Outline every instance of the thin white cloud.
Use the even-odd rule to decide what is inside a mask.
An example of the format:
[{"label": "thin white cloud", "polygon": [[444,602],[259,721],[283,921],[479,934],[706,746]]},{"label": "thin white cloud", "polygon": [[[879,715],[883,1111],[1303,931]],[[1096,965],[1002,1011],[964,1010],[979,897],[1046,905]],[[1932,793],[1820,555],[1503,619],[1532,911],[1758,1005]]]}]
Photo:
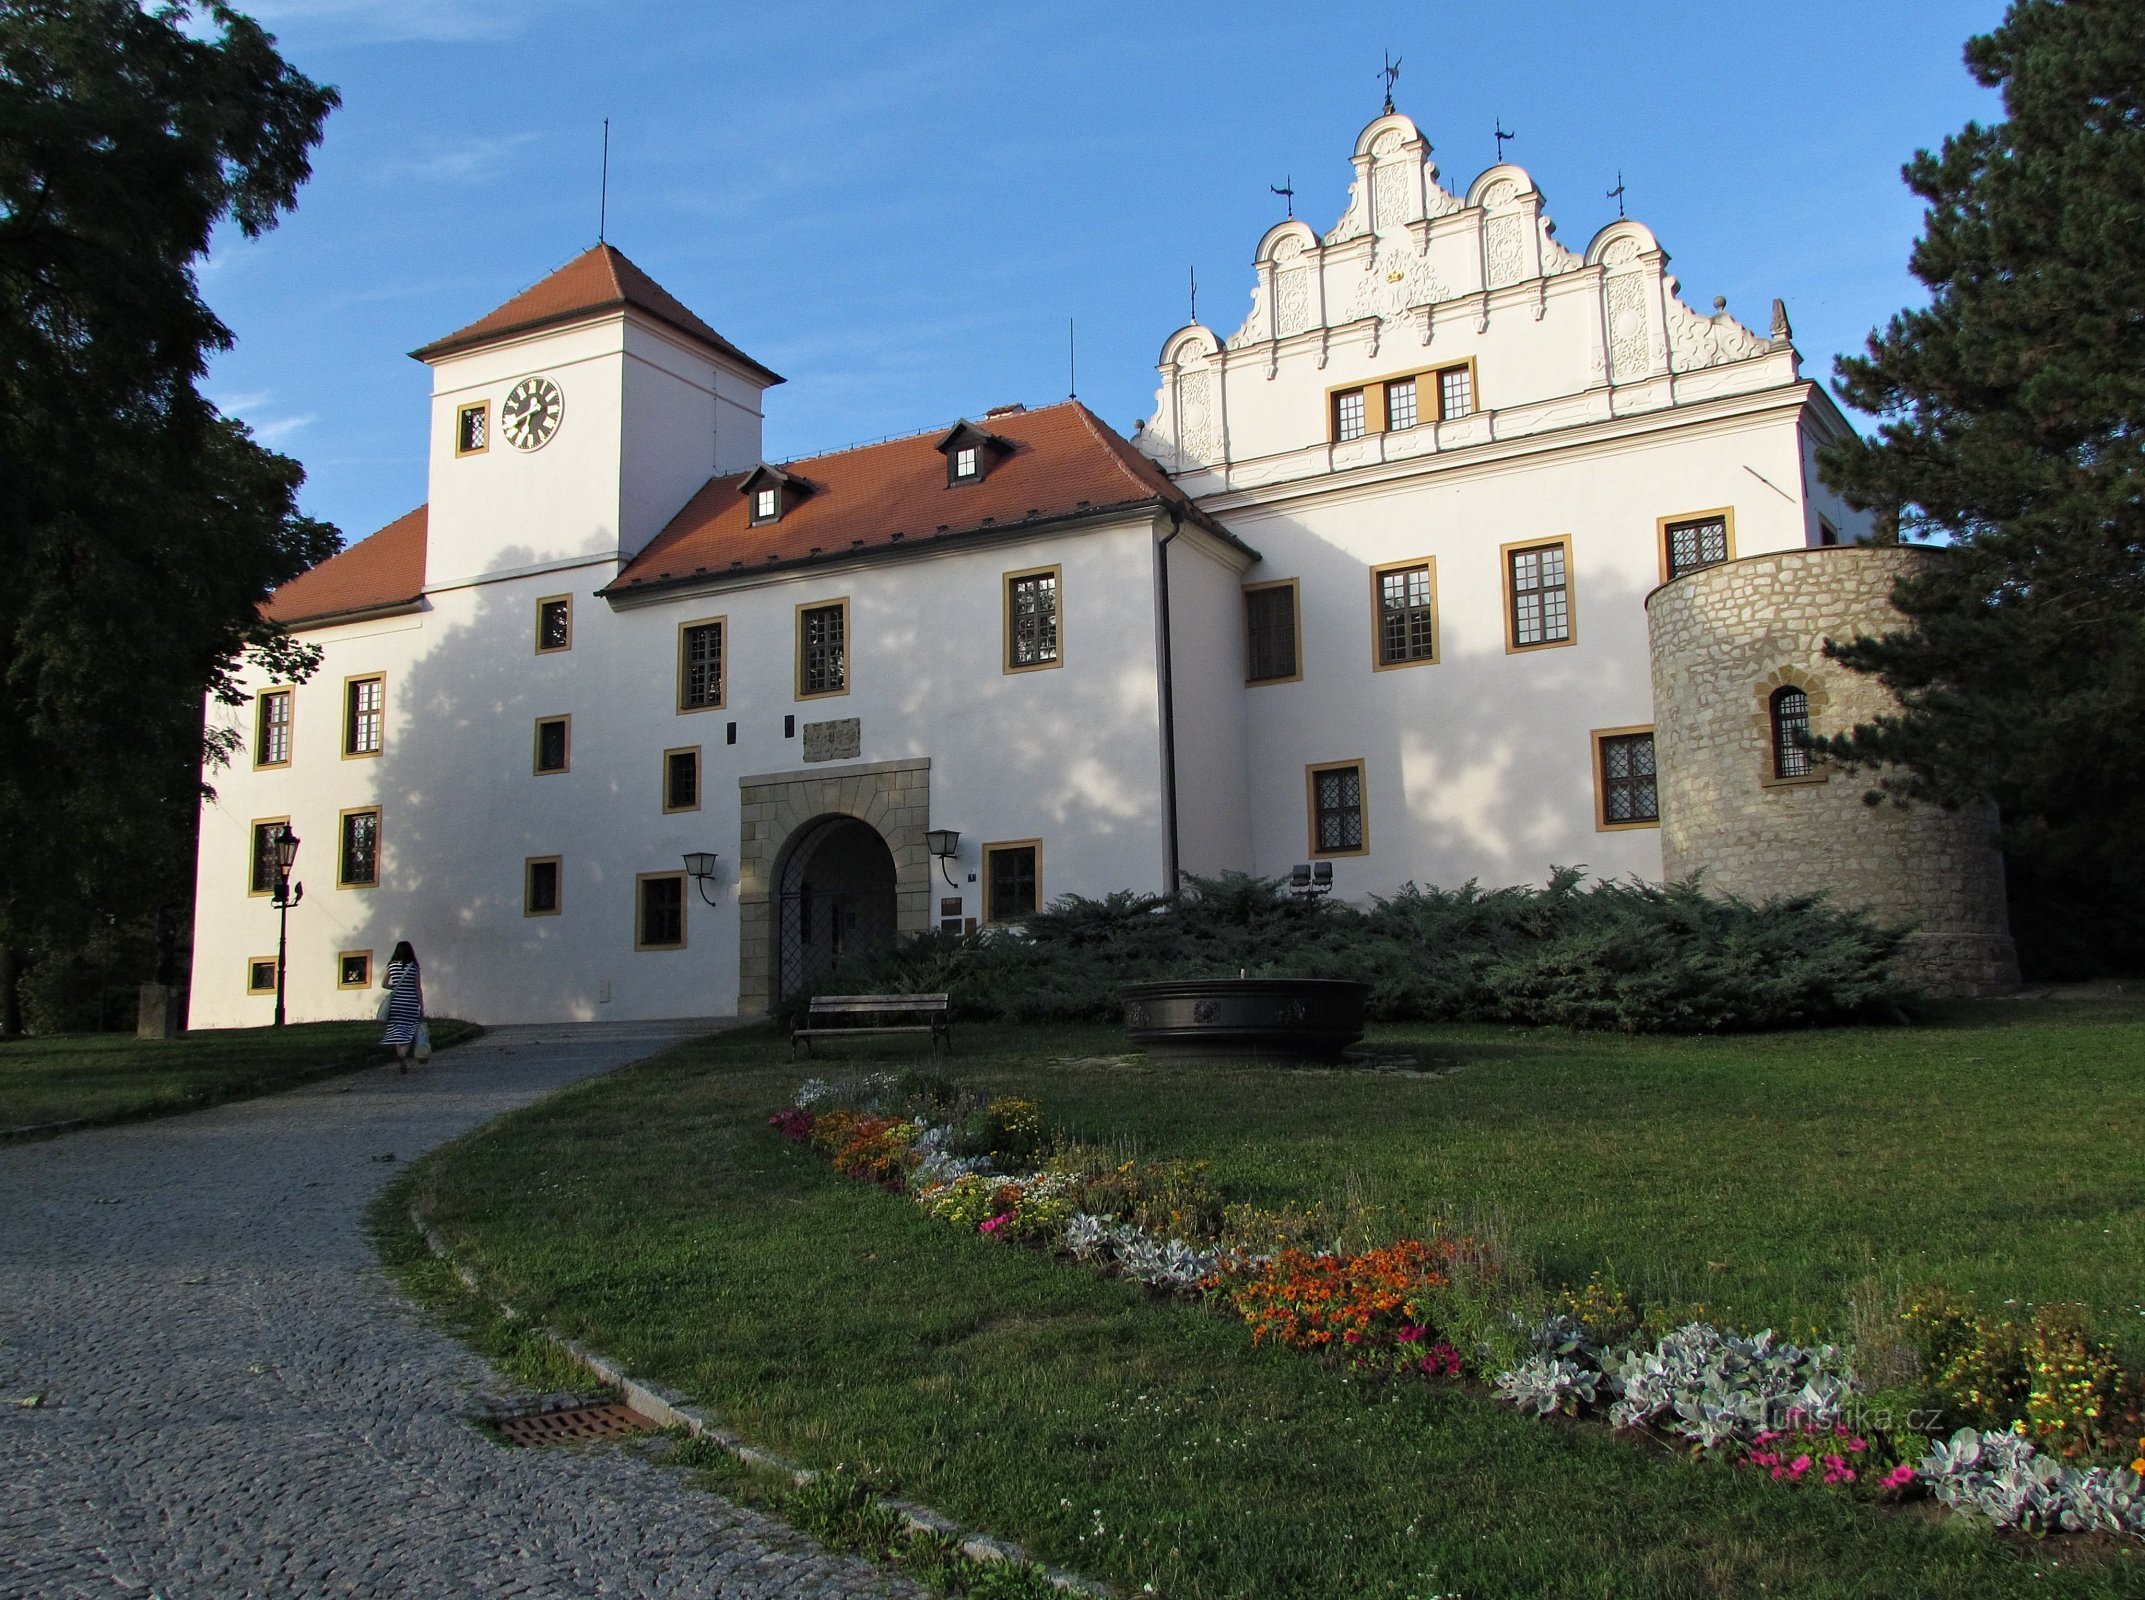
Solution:
[{"label": "thin white cloud", "polygon": [[306,413],[264,422],[248,424],[256,440],[263,445],[275,447],[290,436],[304,429],[317,420],[317,413]]},{"label": "thin white cloud", "polygon": [[370,172],[375,182],[478,185],[497,175],[516,151],[542,137],[533,131],[499,136],[475,136],[454,142],[429,138],[419,152],[374,166]]},{"label": "thin white cloud", "polygon": [[526,10],[505,8],[480,0],[258,0],[248,11],[274,32],[300,31],[346,43],[458,42],[501,40],[520,32]]},{"label": "thin white cloud", "polygon": [[271,391],[249,391],[225,394],[211,393],[208,397],[221,413],[227,416],[238,415],[264,407],[273,399]]}]

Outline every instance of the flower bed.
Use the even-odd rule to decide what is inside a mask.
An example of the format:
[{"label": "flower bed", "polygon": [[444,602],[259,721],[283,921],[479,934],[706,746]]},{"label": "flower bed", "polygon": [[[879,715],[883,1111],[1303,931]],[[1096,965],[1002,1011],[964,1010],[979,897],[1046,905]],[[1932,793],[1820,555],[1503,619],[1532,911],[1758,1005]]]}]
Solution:
[{"label": "flower bed", "polygon": [[[1470,1236],[1370,1241],[1360,1225],[1334,1224],[1318,1212],[1273,1212],[1226,1204],[1202,1162],[1126,1160],[1122,1152],[1049,1139],[1038,1107],[1025,1099],[988,1099],[939,1078],[881,1073],[837,1083],[809,1079],[768,1124],[849,1176],[904,1193],[931,1216],[993,1241],[1018,1241],[1126,1275],[1161,1293],[1194,1298],[1246,1324],[1253,1346],[1269,1343],[1402,1378],[1484,1381],[1501,1400],[1537,1415],[1595,1416],[1798,1488],[1892,1500],[1925,1493],[1953,1510],[2034,1534],[2089,1532],[2145,1537],[2145,1441],[2138,1438],[2141,1387],[2092,1336],[2077,1308],[2043,1307],[2023,1319],[1982,1315],[1964,1298],[1929,1290],[1909,1298],[1895,1331],[1871,1346],[1889,1367],[1912,1371],[1920,1387],[1872,1389],[1840,1349],[1639,1316],[1612,1283],[1558,1291]],[[1941,1443],[1929,1436],[1939,1418],[1959,1426]]]}]

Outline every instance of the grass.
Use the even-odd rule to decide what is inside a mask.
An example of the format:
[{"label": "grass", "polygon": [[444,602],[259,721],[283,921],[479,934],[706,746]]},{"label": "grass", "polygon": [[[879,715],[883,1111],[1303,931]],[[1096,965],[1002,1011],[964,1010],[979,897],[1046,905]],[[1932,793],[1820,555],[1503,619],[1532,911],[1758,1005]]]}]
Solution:
[{"label": "grass", "polygon": [[[263,1095],[379,1063],[388,1055],[378,1044],[379,1022],[294,1024],[288,1027],[206,1031],[170,1040],[141,1040],[122,1034],[81,1034],[27,1037],[0,1044],[0,1130],[64,1123],[105,1124],[179,1114],[215,1104]],[[436,1049],[478,1036],[476,1024],[443,1018],[429,1021]]]},{"label": "grass", "polygon": [[[1469,1389],[1377,1381],[1251,1348],[1240,1326],[1029,1252],[961,1236],[880,1192],[839,1179],[762,1126],[807,1070],[770,1031],[709,1040],[521,1112],[423,1162],[406,1179],[436,1224],[500,1296],[656,1381],[688,1391],[744,1435],[812,1466],[840,1466],[1122,1589],[1178,1596],[1909,1596],[2145,1594],[2145,1561],[2134,1548],[2006,1540],[1924,1508],[1888,1512],[1677,1457],[1592,1426],[1529,1421]],[[1701,1301],[1726,1324],[1843,1334],[1858,1286],[1938,1280],[1992,1299],[2082,1300],[2136,1361],[2145,1346],[2145,1007],[2121,1002],[1955,1007],[1917,1030],[1846,1030],[1731,1040],[1629,1039],[1477,1027],[1395,1029],[1376,1038],[1453,1071],[1435,1078],[1095,1060],[1123,1049],[1114,1029],[967,1029],[956,1069],[979,1084],[1033,1094],[1057,1128],[1207,1160],[1232,1198],[1268,1203],[1369,1195],[1399,1232],[1431,1213],[1492,1225],[1555,1277],[1608,1268],[1650,1300]]]}]

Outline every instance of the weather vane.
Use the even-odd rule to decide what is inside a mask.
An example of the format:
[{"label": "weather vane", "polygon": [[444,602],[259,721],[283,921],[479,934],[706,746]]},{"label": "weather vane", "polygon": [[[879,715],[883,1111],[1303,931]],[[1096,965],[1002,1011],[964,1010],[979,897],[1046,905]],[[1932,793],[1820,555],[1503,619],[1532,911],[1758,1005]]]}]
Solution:
[{"label": "weather vane", "polygon": [[1188,268],[1190,303],[1190,324],[1197,324],[1196,298],[1197,294],[1196,265]]},{"label": "weather vane", "polygon": [[1516,138],[1516,134],[1502,128],[1501,116],[1493,120],[1494,137],[1497,143],[1497,161],[1502,164],[1503,156],[1503,146],[1505,142]]},{"label": "weather vane", "polygon": [[1384,112],[1389,114],[1394,112],[1393,89],[1400,75],[1401,65],[1400,59],[1390,57],[1389,52],[1382,52],[1385,63],[1381,71],[1381,76],[1385,83],[1384,100]]},{"label": "weather vane", "polygon": [[1618,175],[1618,183],[1614,188],[1606,192],[1606,197],[1617,201],[1620,221],[1625,218],[1625,209],[1624,198],[1627,190],[1619,168]]},{"label": "weather vane", "polygon": [[1288,219],[1293,220],[1293,198],[1292,175],[1285,175],[1283,187],[1269,186],[1271,192],[1286,199]]}]

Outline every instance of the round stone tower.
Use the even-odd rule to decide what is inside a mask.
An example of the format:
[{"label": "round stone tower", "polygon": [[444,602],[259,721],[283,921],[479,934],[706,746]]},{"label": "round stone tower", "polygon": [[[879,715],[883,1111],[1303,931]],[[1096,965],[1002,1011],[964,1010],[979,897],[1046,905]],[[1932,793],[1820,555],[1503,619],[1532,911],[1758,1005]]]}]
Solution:
[{"label": "round stone tower", "polygon": [[1942,551],[1888,546],[1845,546],[1764,554],[1691,572],[1656,589],[1648,598],[1661,834],[1665,875],[1674,880],[1702,872],[1708,889],[1756,900],[1823,890],[1841,905],[1865,907],[1882,921],[1915,925],[1899,973],[1934,995],[1971,995],[2017,986],[1993,806],[1946,812],[1935,805],[1866,804],[1871,778],[1799,753],[1793,734],[1799,718],[1814,736],[1839,734],[1897,706],[1882,683],[1825,659],[1823,641],[1898,630],[1904,620],[1889,601],[1895,580],[1918,563],[1943,559]]}]

